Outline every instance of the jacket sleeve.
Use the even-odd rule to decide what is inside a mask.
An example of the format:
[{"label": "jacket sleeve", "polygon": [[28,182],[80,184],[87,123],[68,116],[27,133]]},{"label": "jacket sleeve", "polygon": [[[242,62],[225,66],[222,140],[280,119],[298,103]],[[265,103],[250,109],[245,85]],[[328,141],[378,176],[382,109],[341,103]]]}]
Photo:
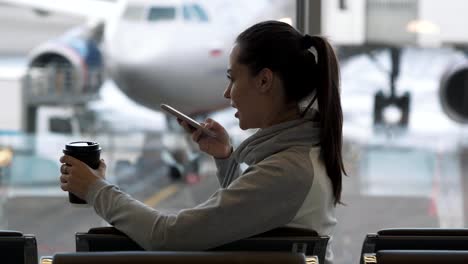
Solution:
[{"label": "jacket sleeve", "polygon": [[240,167],[236,160],[235,159],[233,154],[229,158],[225,159],[215,159],[215,163],[217,168],[217,175],[220,185],[222,188],[226,188],[232,180],[237,178],[240,174]]},{"label": "jacket sleeve", "polygon": [[101,217],[129,236],[146,250],[202,250],[214,247],[285,225],[291,221],[301,206],[311,186],[313,178],[313,172],[305,172],[298,169],[299,163],[305,161],[292,157],[288,160],[274,155],[254,166],[248,168],[243,175],[236,179],[226,188],[219,189],[205,202],[193,208],[183,210],[174,215],[166,214],[145,205],[122,192],[118,188],[103,181],[96,183],[88,193],[87,200]]}]

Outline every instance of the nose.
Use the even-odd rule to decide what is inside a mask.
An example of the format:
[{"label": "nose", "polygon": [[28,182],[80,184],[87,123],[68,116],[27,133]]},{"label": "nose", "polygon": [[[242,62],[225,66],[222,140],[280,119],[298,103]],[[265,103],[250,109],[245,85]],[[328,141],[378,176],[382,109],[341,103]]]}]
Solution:
[{"label": "nose", "polygon": [[229,84],[226,88],[224,92],[224,98],[228,99],[232,98],[230,96],[231,88],[231,84]]}]

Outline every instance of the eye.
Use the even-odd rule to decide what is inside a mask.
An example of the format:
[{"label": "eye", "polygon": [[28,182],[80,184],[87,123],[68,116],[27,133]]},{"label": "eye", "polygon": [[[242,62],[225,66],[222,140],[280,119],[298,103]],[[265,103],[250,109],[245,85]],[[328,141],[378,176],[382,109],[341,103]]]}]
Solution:
[{"label": "eye", "polygon": [[231,75],[226,75],[227,79],[228,77],[229,83],[233,83],[234,81],[234,77],[233,79]]}]

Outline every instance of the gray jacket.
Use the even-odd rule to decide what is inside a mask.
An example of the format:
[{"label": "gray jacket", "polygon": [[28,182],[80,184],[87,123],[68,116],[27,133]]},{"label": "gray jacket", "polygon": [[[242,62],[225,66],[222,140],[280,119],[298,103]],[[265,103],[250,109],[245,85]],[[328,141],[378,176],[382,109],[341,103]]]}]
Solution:
[{"label": "gray jacket", "polygon": [[[102,218],[126,234],[147,250],[202,250],[210,248],[286,225],[317,230],[319,234],[331,236],[336,223],[332,189],[324,167],[319,158],[319,124],[312,121],[312,115],[305,118],[282,123],[259,131],[244,141],[227,160],[216,160],[221,187],[207,201],[193,208],[181,210],[176,214],[167,214],[151,208],[127,195],[114,186],[103,180],[96,182],[89,190],[86,200]],[[241,175],[239,168],[239,163],[250,165]],[[327,255],[327,260],[331,260],[331,250]]]}]

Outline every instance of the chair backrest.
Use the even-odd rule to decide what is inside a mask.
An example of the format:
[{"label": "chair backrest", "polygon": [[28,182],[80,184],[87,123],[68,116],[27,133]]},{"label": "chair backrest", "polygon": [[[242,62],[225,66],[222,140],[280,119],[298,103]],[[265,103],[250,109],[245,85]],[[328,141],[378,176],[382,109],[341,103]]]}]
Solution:
[{"label": "chair backrest", "polygon": [[236,241],[211,249],[209,250],[218,251],[267,251],[303,253],[307,257],[317,256],[319,263],[325,263],[326,248],[329,240],[329,236],[319,236],[316,231],[298,228],[281,227],[247,238]]},{"label": "chair backrest", "polygon": [[[297,228],[282,227],[260,234],[233,242],[214,248],[207,250],[210,251],[268,251],[302,253],[308,257],[316,256],[321,264],[325,262],[326,249],[329,238],[328,236],[319,236],[315,231]],[[124,234],[112,227],[105,227],[101,228],[92,228],[86,233],[76,233],[76,252],[82,252],[113,251],[142,251],[142,248]]]},{"label": "chair backrest", "polygon": [[37,264],[38,259],[37,255],[37,245],[35,236],[31,235],[24,235],[20,232],[16,231],[0,230],[0,262],[3,264]]},{"label": "chair backrest", "polygon": [[76,246],[76,252],[91,252],[114,251],[144,251],[144,249],[126,235],[120,231],[113,227],[98,227],[96,228],[92,228],[86,233],[79,232],[75,234]]},{"label": "chair backrest", "polygon": [[468,251],[451,251],[443,250],[445,251],[433,250],[382,250],[377,252],[376,259],[378,264],[404,264],[408,263],[415,264],[438,264],[442,263],[447,264],[466,264],[468,261]]},{"label": "chair backrest", "polygon": [[368,234],[363,244],[361,258],[361,264],[365,263],[366,258],[372,261],[372,255],[374,255],[378,252],[384,250],[411,250],[415,251],[420,250],[468,250],[468,229],[446,229],[436,228],[432,229],[426,228],[419,228],[411,229],[408,228],[404,229],[388,229],[382,230],[374,234]]},{"label": "chair backrest", "polygon": [[305,255],[297,253],[273,252],[171,252],[167,251],[157,252],[154,251],[150,252],[89,252],[67,253],[61,253],[54,255],[52,264],[92,264],[96,263],[103,264],[152,264],[156,263],[173,264],[184,264],[188,263],[195,264],[216,264],[220,263],[227,264],[247,264],[251,263],[260,264],[272,264],[276,263],[289,264],[306,264]]}]

